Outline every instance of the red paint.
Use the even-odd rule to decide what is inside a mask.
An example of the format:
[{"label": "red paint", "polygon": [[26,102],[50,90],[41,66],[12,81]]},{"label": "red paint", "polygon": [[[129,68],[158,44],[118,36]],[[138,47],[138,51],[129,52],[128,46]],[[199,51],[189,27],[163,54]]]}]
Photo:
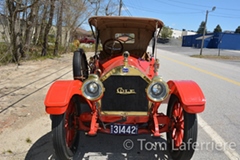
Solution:
[{"label": "red paint", "polygon": [[183,105],[184,110],[189,113],[199,113],[203,111],[204,110],[206,101],[202,91],[196,82],[189,80],[183,80],[179,81],[175,80],[170,80],[172,81],[168,81],[168,85],[171,91],[171,94],[173,94],[177,95]]},{"label": "red paint", "polygon": [[[137,58],[130,56],[128,58],[128,65],[138,69],[144,74],[148,76],[148,78],[152,79],[155,74],[154,73],[154,65],[155,59],[153,58],[149,61],[147,61]],[[116,67],[123,66],[124,64],[124,59],[122,55],[120,55],[106,61],[104,61],[100,62],[102,71],[103,71],[103,75],[110,71],[114,68]]]},{"label": "red paint", "polygon": [[172,133],[171,135],[174,143],[174,147],[178,148],[182,144],[184,135],[184,116],[183,109],[178,101],[177,103],[175,103],[173,107],[172,114],[173,117],[172,117],[174,121],[173,123],[173,127],[171,133]]},{"label": "red paint", "polygon": [[67,109],[69,102],[73,95],[81,95],[80,86],[81,88],[82,82],[78,80],[64,80],[66,81],[60,80],[62,81],[57,81],[52,84],[46,96],[44,104],[45,104],[46,108],[46,112],[50,114],[63,114]]}]

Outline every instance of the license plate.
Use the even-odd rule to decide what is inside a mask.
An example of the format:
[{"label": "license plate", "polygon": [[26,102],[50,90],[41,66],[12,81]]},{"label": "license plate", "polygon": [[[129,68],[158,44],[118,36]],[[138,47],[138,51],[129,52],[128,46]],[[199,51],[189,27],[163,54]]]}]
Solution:
[{"label": "license plate", "polygon": [[138,134],[138,127],[137,125],[133,125],[117,124],[111,124],[110,127],[111,129],[110,130],[111,134]]}]

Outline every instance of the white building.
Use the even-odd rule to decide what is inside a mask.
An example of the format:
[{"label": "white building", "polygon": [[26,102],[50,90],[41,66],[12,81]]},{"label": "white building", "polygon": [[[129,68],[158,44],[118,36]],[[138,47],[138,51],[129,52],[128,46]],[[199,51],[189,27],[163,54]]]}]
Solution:
[{"label": "white building", "polygon": [[184,31],[180,30],[172,29],[173,33],[172,34],[172,38],[173,38],[177,39],[183,37],[181,36],[190,35],[194,35],[198,33],[191,31]]}]

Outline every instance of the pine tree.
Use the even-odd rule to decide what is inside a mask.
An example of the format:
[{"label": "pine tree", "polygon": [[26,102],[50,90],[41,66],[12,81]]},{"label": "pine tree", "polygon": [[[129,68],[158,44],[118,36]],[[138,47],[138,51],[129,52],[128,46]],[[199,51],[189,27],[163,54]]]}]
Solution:
[{"label": "pine tree", "polygon": [[[197,31],[198,34],[203,34],[204,30],[205,23],[206,22],[202,21]],[[206,28],[205,33],[207,33],[207,29]]]},{"label": "pine tree", "polygon": [[235,31],[235,33],[238,33],[239,35],[240,31],[240,26],[238,26],[238,27]]},{"label": "pine tree", "polygon": [[222,31],[222,30],[219,24],[218,24],[214,30],[213,32],[216,33],[221,33]]}]

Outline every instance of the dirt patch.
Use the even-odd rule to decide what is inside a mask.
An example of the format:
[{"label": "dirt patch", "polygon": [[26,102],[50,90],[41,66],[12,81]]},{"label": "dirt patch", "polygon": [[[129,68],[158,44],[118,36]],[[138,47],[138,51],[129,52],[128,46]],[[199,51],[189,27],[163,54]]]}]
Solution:
[{"label": "dirt patch", "polygon": [[20,66],[16,67],[16,65],[12,64],[0,67],[0,73],[1,71],[0,80],[0,129],[0,159],[7,160],[15,160],[24,159],[29,149],[38,139],[51,130],[51,122],[47,113],[46,115],[44,104],[44,99],[51,83],[58,79],[72,79],[72,54],[66,54],[58,58],[34,61],[23,62]]}]

